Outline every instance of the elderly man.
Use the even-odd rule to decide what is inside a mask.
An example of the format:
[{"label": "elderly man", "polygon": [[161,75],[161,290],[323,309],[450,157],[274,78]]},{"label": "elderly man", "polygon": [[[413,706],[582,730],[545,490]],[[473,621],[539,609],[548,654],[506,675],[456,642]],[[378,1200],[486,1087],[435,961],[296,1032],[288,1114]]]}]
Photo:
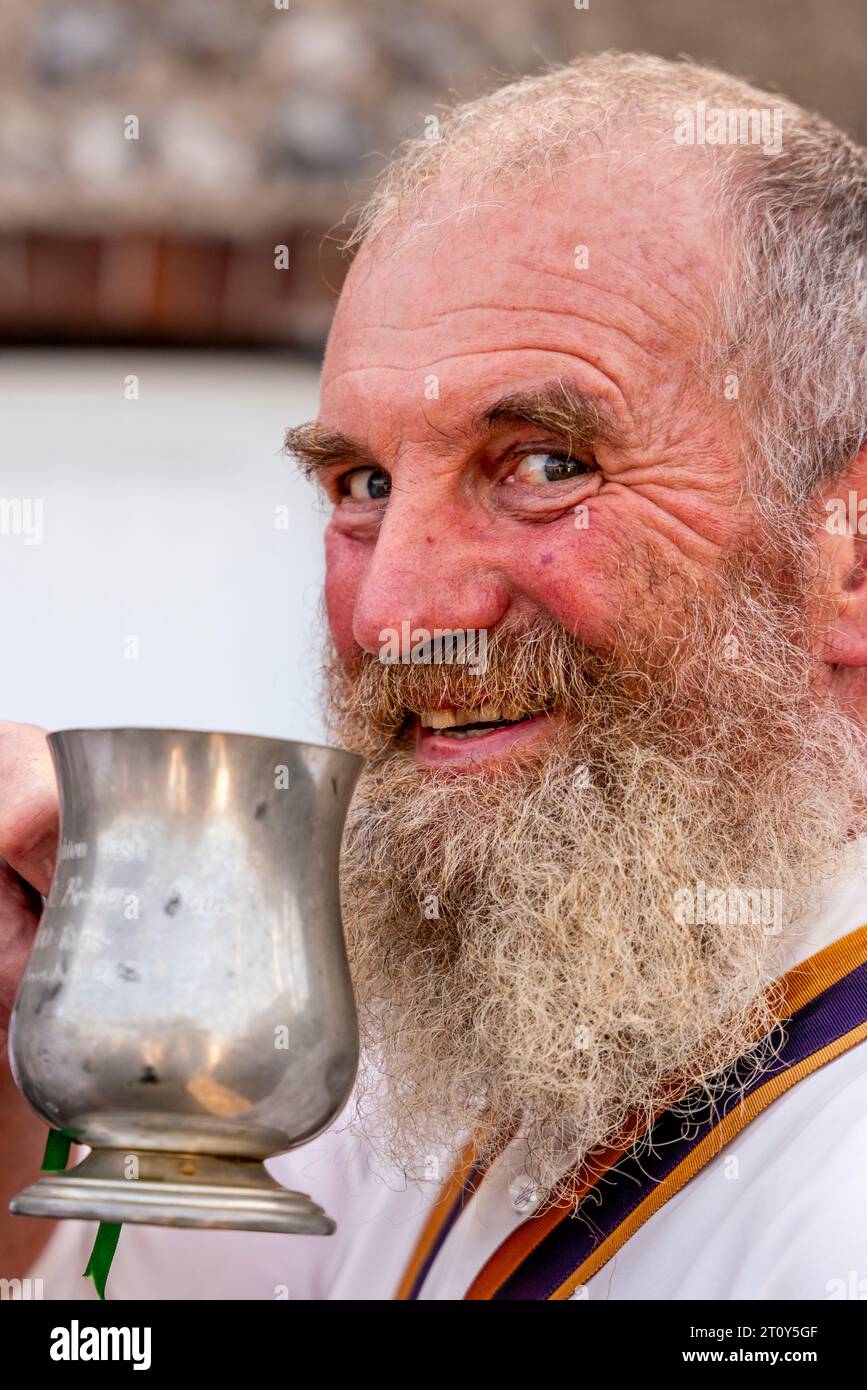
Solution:
[{"label": "elderly man", "polygon": [[[793,106],[711,70],[642,57],[603,55],[516,82],[448,114],[434,138],[411,142],[386,172],[348,240],[358,250],[333,319],[317,422],[291,430],[286,443],[331,501],[326,550],[330,709],[336,736],[368,757],[345,837],[342,898],[365,1051],[353,1103],[324,1137],[270,1165],[282,1182],[310,1191],[339,1221],[332,1240],[127,1227],[108,1286],[113,1297],[524,1299],[867,1297],[867,798],[867,604],[863,348],[865,157],[839,131]],[[26,887],[47,888],[56,828],[49,770],[36,732],[6,727],[1,851],[9,863],[8,934],[26,939]],[[52,1297],[79,1295],[93,1228],[66,1223],[29,1266]]]}]

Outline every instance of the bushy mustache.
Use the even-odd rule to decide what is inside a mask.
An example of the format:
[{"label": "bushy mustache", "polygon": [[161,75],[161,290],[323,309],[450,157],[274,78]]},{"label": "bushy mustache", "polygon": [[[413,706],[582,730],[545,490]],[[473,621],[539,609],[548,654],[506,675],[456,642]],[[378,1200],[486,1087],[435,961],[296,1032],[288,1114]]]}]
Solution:
[{"label": "bushy mustache", "polygon": [[505,624],[489,634],[485,670],[476,674],[467,664],[405,663],[385,664],[373,654],[357,648],[343,658],[332,652],[327,661],[329,723],[345,736],[366,733],[367,752],[400,741],[413,717],[427,710],[450,706],[472,708],[487,704],[529,712],[562,712],[586,707],[606,677],[610,679],[615,668],[614,658],[597,654],[550,619],[541,618],[531,624]]}]

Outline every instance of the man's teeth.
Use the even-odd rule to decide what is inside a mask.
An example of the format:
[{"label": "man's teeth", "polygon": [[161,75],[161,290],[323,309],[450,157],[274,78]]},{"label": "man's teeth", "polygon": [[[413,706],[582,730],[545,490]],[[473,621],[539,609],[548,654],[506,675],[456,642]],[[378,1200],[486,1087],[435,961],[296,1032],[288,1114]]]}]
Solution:
[{"label": "man's teeth", "polygon": [[[520,722],[531,717],[530,713],[507,706],[499,706],[492,703],[487,703],[475,708],[445,708],[423,711],[420,717],[423,728],[441,732],[463,729],[470,725],[506,723]],[[477,736],[489,731],[486,729],[472,729],[465,736]]]}]

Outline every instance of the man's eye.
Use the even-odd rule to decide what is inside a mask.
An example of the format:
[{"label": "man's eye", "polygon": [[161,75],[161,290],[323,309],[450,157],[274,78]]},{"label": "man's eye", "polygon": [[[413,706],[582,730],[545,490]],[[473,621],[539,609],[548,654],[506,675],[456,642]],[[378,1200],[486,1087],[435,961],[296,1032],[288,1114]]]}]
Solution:
[{"label": "man's eye", "polygon": [[363,501],[376,500],[389,497],[391,489],[391,480],[389,475],[384,469],[360,468],[342,476],[339,481],[340,495]]},{"label": "man's eye", "polygon": [[532,483],[555,482],[569,480],[593,472],[592,466],[588,463],[572,456],[546,452],[539,452],[525,455],[507,481],[515,481],[523,483]]}]

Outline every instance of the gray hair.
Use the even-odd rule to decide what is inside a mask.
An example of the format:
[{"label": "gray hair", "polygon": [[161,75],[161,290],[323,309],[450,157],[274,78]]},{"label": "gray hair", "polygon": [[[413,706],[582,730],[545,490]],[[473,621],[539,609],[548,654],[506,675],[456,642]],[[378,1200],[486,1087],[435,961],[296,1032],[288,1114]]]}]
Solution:
[{"label": "gray hair", "polygon": [[867,380],[864,375],[866,154],[828,121],[722,72],[685,61],[672,62],[648,55],[606,53],[585,57],[512,82],[433,119],[435,138],[416,137],[404,142],[363,205],[350,211],[355,223],[341,244],[347,252],[374,240],[399,221],[411,225],[424,219],[425,196],[447,181],[459,187],[461,211],[472,211],[486,191],[505,186],[517,190],[550,175],[580,149],[589,154],[610,149],[616,132],[642,125],[671,144],[674,113],[681,104],[699,102],[737,114],[747,108],[780,112],[785,135],[772,158],[755,144],[735,142],[702,150],[707,191],[718,203],[731,253],[712,302],[697,364],[720,393],[724,376],[735,375],[741,410],[747,466],[744,486],[768,518],[808,502],[820,485],[843,476],[865,439]]}]

